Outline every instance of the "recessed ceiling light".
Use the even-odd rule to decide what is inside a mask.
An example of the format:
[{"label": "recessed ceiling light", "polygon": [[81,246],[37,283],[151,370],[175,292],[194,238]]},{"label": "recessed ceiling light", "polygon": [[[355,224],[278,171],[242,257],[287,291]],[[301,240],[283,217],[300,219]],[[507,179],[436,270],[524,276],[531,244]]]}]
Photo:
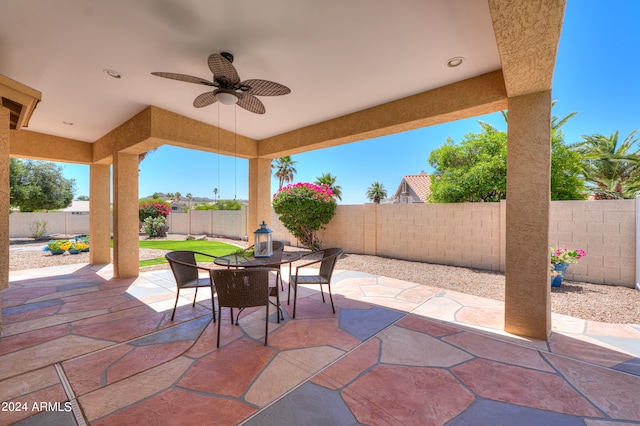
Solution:
[{"label": "recessed ceiling light", "polygon": [[73,122],[63,121],[62,122],[63,124],[71,126],[75,124]]},{"label": "recessed ceiling light", "polygon": [[452,57],[454,58],[450,58],[447,62],[447,66],[452,68],[460,66],[464,61],[464,58],[462,57]]},{"label": "recessed ceiling light", "polygon": [[122,75],[118,72],[114,70],[110,69],[104,69],[103,72],[109,76],[115,78],[119,79],[122,78]]}]

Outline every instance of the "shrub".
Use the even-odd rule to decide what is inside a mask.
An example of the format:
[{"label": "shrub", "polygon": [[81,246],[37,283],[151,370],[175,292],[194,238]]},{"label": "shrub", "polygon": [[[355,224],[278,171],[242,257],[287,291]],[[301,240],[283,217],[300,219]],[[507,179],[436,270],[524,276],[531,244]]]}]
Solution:
[{"label": "shrub", "polygon": [[215,203],[211,204],[212,203],[202,203],[195,206],[193,210],[239,210],[242,208],[242,204],[236,200],[220,200]]},{"label": "shrub", "polygon": [[30,224],[31,237],[35,238],[36,239],[43,237],[47,232],[47,228],[48,222],[43,220],[44,221],[35,221],[31,223]]},{"label": "shrub", "polygon": [[337,206],[333,192],[327,185],[319,185],[308,183],[298,183],[285,186],[274,195],[273,207],[283,225],[305,246],[314,249],[319,248],[321,242],[317,239],[316,232],[324,227],[334,217]]},{"label": "shrub", "polygon": [[166,219],[163,215],[158,217],[148,217],[144,219],[143,230],[147,235],[149,237],[166,237],[169,227],[166,223]]},{"label": "shrub", "polygon": [[165,203],[160,203],[153,201],[148,201],[146,202],[142,202],[139,207],[139,218],[140,222],[144,222],[147,217],[156,218],[161,217],[166,218],[170,214],[171,210],[170,206]]},{"label": "shrub", "polygon": [[219,210],[218,206],[217,204],[201,203],[202,204],[197,204],[194,208],[194,210]]}]

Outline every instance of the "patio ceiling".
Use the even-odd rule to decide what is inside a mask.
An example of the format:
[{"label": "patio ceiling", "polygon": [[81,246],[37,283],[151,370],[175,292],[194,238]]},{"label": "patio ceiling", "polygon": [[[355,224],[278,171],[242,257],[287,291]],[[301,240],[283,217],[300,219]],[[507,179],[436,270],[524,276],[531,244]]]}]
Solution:
[{"label": "patio ceiling", "polygon": [[[236,120],[230,107],[220,109],[220,126],[256,140],[260,140],[498,70],[502,68],[488,3],[475,0],[414,0],[390,5],[387,0],[301,2],[289,0],[231,2],[219,0],[188,0],[176,2],[166,0],[96,1],[4,0],[0,20],[0,74],[42,92],[42,98],[27,127],[30,131],[88,142],[94,142],[148,106],[153,105],[205,123],[218,124],[216,106],[197,109],[192,106],[193,99],[208,87],[158,78],[151,75],[152,71],[173,72],[211,78],[206,59],[210,53],[228,51],[235,55],[235,65],[242,79],[261,78],[279,82],[291,88],[292,94],[280,97],[262,97],[267,113],[257,116],[238,107]],[[465,60],[458,68],[447,67],[447,60],[461,56]],[[118,71],[124,77],[115,80],[104,73],[105,68]]]}]

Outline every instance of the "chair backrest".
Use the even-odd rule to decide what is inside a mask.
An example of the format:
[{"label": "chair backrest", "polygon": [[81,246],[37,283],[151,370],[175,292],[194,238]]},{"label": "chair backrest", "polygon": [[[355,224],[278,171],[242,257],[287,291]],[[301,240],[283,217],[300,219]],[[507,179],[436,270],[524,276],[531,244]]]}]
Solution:
[{"label": "chair backrest", "polygon": [[234,307],[239,308],[257,306],[266,306],[269,302],[269,268],[247,268],[245,269],[215,269],[210,272],[215,284],[218,300],[219,307]]},{"label": "chair backrest", "polygon": [[274,241],[273,240],[272,245],[273,252],[282,251],[284,250],[284,246],[285,246],[284,242],[278,241]]},{"label": "chair backrest", "polygon": [[177,286],[180,287],[188,283],[198,279],[198,273],[197,264],[194,253],[190,251],[174,251],[165,254],[165,257],[169,263],[173,272]]},{"label": "chair backrest", "polygon": [[339,248],[328,248],[323,251],[323,256],[320,268],[319,275],[324,278],[328,281],[330,281],[336,263],[338,259],[343,253],[343,249]]}]

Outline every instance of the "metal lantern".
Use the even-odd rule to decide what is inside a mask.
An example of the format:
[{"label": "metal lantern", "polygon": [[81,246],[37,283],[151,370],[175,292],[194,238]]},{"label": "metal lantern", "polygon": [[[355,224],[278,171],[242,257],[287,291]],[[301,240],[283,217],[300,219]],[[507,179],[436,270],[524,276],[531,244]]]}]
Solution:
[{"label": "metal lantern", "polygon": [[269,257],[273,256],[272,231],[268,227],[267,229],[267,224],[263,221],[259,228],[254,233],[254,257],[258,258],[265,257]]}]

